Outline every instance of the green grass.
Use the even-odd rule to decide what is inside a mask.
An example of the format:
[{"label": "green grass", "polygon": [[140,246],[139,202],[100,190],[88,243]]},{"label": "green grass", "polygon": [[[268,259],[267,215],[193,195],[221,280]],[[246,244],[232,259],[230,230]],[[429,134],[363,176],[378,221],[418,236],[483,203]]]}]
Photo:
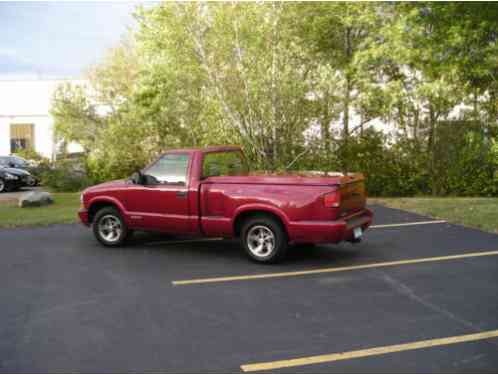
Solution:
[{"label": "green grass", "polygon": [[398,209],[409,211],[439,219],[447,220],[448,222],[460,224],[494,233],[498,233],[498,198],[428,198],[373,198],[369,199],[369,204],[379,204]]},{"label": "green grass", "polygon": [[77,212],[80,206],[79,197],[80,193],[52,193],[54,200],[54,204],[41,207],[37,207],[21,208],[17,206],[17,201],[0,202],[0,227],[34,226],[43,225],[67,223],[74,223],[78,221]]}]

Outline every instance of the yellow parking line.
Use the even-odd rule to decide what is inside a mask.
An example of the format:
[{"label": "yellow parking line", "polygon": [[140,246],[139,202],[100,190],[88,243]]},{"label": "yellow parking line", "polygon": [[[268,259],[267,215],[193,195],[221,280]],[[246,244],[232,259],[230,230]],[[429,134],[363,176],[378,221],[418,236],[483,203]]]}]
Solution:
[{"label": "yellow parking line", "polygon": [[241,369],[245,372],[251,372],[277,369],[338,361],[347,360],[357,358],[381,355],[389,353],[399,352],[439,346],[450,345],[459,343],[475,341],[498,337],[498,330],[489,331],[472,334],[420,341],[396,345],[377,347],[367,349],[345,352],[321,355],[268,362],[240,365]]},{"label": "yellow parking line", "polygon": [[373,229],[377,229],[384,228],[397,227],[408,226],[423,225],[432,224],[447,223],[447,221],[443,220],[435,220],[433,221],[427,221],[415,222],[401,223],[391,224],[373,225],[368,228]]},{"label": "yellow parking line", "polygon": [[360,265],[343,267],[325,268],[299,271],[259,274],[233,276],[195,279],[172,281],[172,285],[204,284],[207,283],[215,283],[236,281],[260,279],[297,276],[349,271],[356,270],[374,268],[386,267],[422,263],[453,260],[486,256],[498,255],[498,251],[489,251],[485,252],[477,252],[455,255],[423,258],[386,262],[372,263]]}]

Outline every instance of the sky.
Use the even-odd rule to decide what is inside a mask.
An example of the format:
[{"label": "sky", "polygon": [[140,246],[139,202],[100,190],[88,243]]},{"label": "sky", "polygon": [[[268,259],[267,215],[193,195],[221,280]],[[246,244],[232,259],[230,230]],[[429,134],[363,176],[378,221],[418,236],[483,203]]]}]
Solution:
[{"label": "sky", "polygon": [[115,45],[126,34],[128,27],[135,25],[132,13],[137,6],[137,2],[16,2],[0,1],[0,79],[47,78],[80,78],[85,69],[90,65],[99,62],[105,55],[105,50]]}]

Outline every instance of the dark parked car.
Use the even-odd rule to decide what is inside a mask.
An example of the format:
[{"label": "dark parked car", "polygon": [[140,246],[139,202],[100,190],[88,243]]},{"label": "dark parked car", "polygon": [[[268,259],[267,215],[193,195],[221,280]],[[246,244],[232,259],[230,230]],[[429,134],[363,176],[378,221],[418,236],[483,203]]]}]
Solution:
[{"label": "dark parked car", "polygon": [[23,158],[13,155],[9,156],[0,156],[0,167],[3,167],[19,169],[27,171],[29,173],[29,177],[27,177],[24,186],[35,186],[39,184],[39,180],[33,173],[36,167],[33,163]]},{"label": "dark parked car", "polygon": [[33,178],[31,174],[27,171],[21,169],[4,167],[0,165],[0,193],[12,191],[20,189],[21,187],[28,186],[28,181]]}]

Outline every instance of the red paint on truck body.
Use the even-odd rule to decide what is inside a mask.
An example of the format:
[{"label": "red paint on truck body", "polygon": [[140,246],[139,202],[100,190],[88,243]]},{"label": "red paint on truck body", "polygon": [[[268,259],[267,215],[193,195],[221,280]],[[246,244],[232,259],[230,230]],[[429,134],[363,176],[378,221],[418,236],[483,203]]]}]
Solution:
[{"label": "red paint on truck body", "polygon": [[[108,182],[86,189],[82,194],[82,207],[78,213],[83,224],[89,225],[96,208],[106,205],[113,205],[119,209],[127,225],[133,229],[151,230],[177,234],[190,234],[211,237],[237,237],[237,219],[253,212],[265,212],[278,217],[284,226],[291,242],[320,243],[335,243],[353,238],[353,231],[356,226],[366,230],[372,221],[372,212],[365,207],[365,194],[362,176],[313,177],[269,175],[224,176],[201,178],[203,158],[206,153],[218,152],[241,151],[238,147],[227,146],[198,149],[175,150],[165,153],[186,154],[189,158],[186,183],[182,185],[139,185],[124,180]],[[342,201],[339,207],[326,207],[323,196],[338,190]]]}]

